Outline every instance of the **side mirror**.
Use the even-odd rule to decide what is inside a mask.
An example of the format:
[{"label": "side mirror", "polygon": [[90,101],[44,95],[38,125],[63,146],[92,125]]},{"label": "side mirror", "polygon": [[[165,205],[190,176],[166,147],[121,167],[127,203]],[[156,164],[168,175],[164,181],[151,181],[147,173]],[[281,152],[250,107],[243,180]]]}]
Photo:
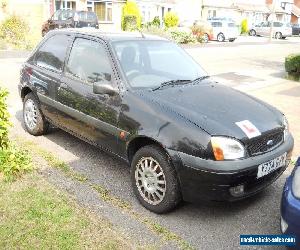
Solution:
[{"label": "side mirror", "polygon": [[113,96],[117,94],[117,89],[114,88],[111,84],[107,83],[105,83],[95,82],[93,85],[93,93],[96,94],[106,94],[112,96]]}]

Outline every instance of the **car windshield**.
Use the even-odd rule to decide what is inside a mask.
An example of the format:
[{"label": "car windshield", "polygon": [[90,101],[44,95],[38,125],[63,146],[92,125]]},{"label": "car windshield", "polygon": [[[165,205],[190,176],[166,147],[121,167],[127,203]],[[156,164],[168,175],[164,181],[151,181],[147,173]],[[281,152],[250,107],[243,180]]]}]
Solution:
[{"label": "car windshield", "polygon": [[123,71],[131,87],[136,88],[155,88],[168,81],[193,80],[207,75],[207,73],[185,52],[180,47],[173,43],[168,41],[146,40],[136,40],[132,41],[121,41],[113,42],[113,46],[121,65]]}]

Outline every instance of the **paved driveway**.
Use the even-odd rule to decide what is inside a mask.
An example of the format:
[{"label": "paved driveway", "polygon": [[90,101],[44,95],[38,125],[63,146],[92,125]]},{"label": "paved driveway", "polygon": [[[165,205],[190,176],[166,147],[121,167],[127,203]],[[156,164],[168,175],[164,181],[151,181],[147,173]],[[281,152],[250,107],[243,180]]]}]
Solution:
[{"label": "paved driveway", "polygon": [[[0,59],[0,84],[7,87],[11,93],[9,104],[15,126],[13,134],[20,135],[33,141],[41,147],[56,154],[60,158],[68,162],[73,169],[88,176],[89,182],[99,184],[105,187],[115,195],[131,203],[135,211],[141,214],[146,218],[158,222],[175,233],[179,235],[197,249],[248,249],[239,245],[239,234],[274,234],[279,233],[279,207],[282,188],[289,170],[275,183],[262,193],[250,199],[233,203],[210,203],[196,204],[184,203],[174,212],[164,215],[156,215],[147,211],[139,205],[134,196],[130,186],[129,171],[127,166],[97,149],[60,130],[55,130],[47,136],[33,137],[23,131],[21,121],[21,104],[17,94],[17,87],[19,68],[24,59]],[[289,44],[275,44],[271,45],[241,45],[233,47],[219,48],[210,47],[191,49],[187,50],[195,59],[203,64],[210,74],[218,76],[218,80],[247,92],[277,106],[287,114],[291,124],[291,129],[298,137],[296,141],[296,153],[300,155],[299,146],[299,113],[296,108],[300,106],[300,84],[284,80],[283,61],[284,56],[292,52],[300,51],[300,43],[293,46]],[[83,203],[84,195],[76,195],[80,192],[79,187],[70,188],[66,187],[66,191],[75,194],[77,200],[88,207],[90,201]],[[120,226],[124,225],[124,221],[115,219],[113,223]],[[133,226],[124,230],[128,231],[137,229]],[[149,233],[141,231],[140,236]]]}]

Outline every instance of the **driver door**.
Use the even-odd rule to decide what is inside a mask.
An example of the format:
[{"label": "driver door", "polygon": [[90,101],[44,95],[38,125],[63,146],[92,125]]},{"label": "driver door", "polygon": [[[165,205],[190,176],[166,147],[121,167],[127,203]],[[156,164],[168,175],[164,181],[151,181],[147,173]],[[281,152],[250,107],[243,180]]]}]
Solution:
[{"label": "driver door", "polygon": [[60,105],[59,116],[59,120],[60,124],[82,138],[107,150],[113,152],[116,150],[119,133],[117,126],[121,100],[119,94],[111,96],[104,94],[95,94],[93,91],[93,83],[103,83],[113,85],[114,89],[118,89],[112,68],[112,62],[107,52],[106,44],[99,39],[95,40],[82,36],[84,37],[76,37],[73,43],[65,68],[65,72],[57,91],[57,100]]}]

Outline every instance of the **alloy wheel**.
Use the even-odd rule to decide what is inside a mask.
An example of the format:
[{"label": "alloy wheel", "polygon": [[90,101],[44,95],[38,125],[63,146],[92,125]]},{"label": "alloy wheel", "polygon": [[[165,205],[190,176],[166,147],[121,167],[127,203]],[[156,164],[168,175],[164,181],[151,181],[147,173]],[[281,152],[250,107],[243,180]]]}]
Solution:
[{"label": "alloy wheel", "polygon": [[166,192],[166,178],[162,168],[158,162],[154,158],[150,157],[142,157],[136,166],[135,175],[136,185],[140,194],[144,200],[148,203],[152,205],[156,205],[160,203],[164,199]]},{"label": "alloy wheel", "polygon": [[34,130],[37,125],[37,121],[38,117],[37,108],[33,100],[29,99],[28,99],[25,104],[24,109],[24,119],[26,124],[29,129]]}]

